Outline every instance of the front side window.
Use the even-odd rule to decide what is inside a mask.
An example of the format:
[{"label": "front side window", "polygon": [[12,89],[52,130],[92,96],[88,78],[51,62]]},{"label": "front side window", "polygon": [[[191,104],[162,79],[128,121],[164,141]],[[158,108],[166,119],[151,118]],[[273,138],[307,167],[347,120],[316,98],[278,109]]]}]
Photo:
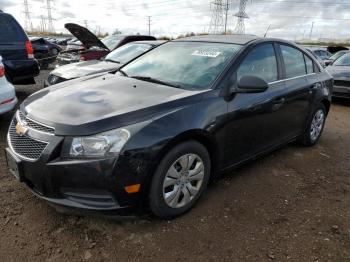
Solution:
[{"label": "front side window", "polygon": [[118,48],[106,56],[105,60],[114,62],[124,64],[128,62],[138,56],[146,52],[150,49],[152,48],[152,46],[148,44],[136,44],[130,43]]},{"label": "front side window", "polygon": [[138,58],[121,69],[127,76],[137,78],[148,79],[148,81],[156,80],[171,84],[178,87],[199,90],[207,89],[214,81],[224,69],[231,59],[241,47],[241,45],[233,44],[204,42],[174,41],[162,45],[152,50]]},{"label": "front side window", "polygon": [[286,74],[286,78],[291,78],[305,75],[307,74],[306,69],[303,53],[295,48],[289,46],[283,45],[281,45],[282,56],[283,56],[285,66]]},{"label": "front side window", "polygon": [[239,81],[241,77],[246,75],[255,76],[260,78],[264,80],[268,83],[278,80],[278,76],[277,63],[274,48],[272,44],[265,44],[256,48],[247,55],[237,71],[237,80]]}]

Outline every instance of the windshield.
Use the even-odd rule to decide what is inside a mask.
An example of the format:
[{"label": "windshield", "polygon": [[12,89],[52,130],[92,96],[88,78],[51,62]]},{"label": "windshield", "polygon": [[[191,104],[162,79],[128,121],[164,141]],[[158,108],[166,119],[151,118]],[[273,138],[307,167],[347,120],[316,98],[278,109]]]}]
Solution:
[{"label": "windshield", "polygon": [[102,39],[101,42],[110,50],[114,50],[123,37],[122,36],[112,35],[113,36],[108,36]]},{"label": "windshield", "polygon": [[337,59],[346,53],[346,51],[340,51],[336,53],[329,58],[331,60],[336,60]]},{"label": "windshield", "polygon": [[166,43],[142,56],[124,67],[122,72],[131,77],[139,77],[156,79],[167,83],[171,83],[185,88],[200,89],[204,89],[208,88],[223,70],[229,61],[237,52],[242,46],[235,44],[218,43],[200,42],[179,42]]},{"label": "windshield", "polygon": [[333,66],[350,66],[350,52],[349,54],[345,54],[338,59],[334,61],[336,62],[333,63]]},{"label": "windshield", "polygon": [[119,63],[124,64],[128,62],[138,56],[144,53],[150,49],[152,48],[152,46],[148,44],[139,44],[133,43],[135,44],[128,44],[118,48],[106,56],[105,60],[107,60]]}]

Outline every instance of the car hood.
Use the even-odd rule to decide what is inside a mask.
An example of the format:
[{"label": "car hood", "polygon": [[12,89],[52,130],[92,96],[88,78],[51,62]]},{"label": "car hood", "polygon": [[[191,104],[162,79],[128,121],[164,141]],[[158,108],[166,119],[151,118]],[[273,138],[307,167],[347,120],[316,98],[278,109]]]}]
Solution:
[{"label": "car hood", "polygon": [[325,69],[333,76],[334,79],[349,79],[350,81],[350,66],[329,66]]},{"label": "car hood", "polygon": [[57,68],[53,71],[50,74],[61,77],[65,79],[71,79],[89,75],[103,72],[107,72],[115,70],[119,68],[123,64],[114,63],[114,62],[95,60],[91,60],[89,61],[81,62],[64,65]]},{"label": "car hood", "polygon": [[52,86],[42,90],[28,97],[21,105],[21,111],[25,113],[30,118],[44,124],[54,127],[56,135],[65,135],[76,136],[89,135],[140,122],[149,120],[166,112],[175,110],[187,105],[192,104],[201,98],[204,91],[191,91],[147,82],[111,74],[104,74],[104,75],[85,77]]},{"label": "car hood", "polygon": [[67,23],[66,25],[65,23],[65,28],[83,44],[87,49],[94,46],[102,48],[110,51],[98,38],[98,37],[86,28],[74,23]]}]

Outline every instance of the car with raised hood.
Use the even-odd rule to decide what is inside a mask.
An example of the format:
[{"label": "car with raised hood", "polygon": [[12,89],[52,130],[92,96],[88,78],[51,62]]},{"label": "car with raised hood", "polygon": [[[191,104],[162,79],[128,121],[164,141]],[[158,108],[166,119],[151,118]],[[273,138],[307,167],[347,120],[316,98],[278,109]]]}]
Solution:
[{"label": "car with raised hood", "polygon": [[33,49],[32,45],[23,29],[13,16],[0,10],[0,54],[3,59],[3,63],[5,67],[7,80],[13,84],[34,84],[35,80],[34,77],[38,75],[40,71],[38,63],[34,58]]},{"label": "car with raised hood", "polygon": [[149,209],[157,216],[163,218],[173,218],[186,212],[194,206],[207,188],[209,178],[287,143],[298,139],[304,146],[311,146],[317,143],[321,135],[330,106],[332,86],[332,78],[317,62],[314,58],[291,42],[248,35],[209,35],[185,38],[168,42],[148,52],[122,67],[117,72],[84,77],[49,87],[30,96],[23,102],[11,123],[8,134],[7,159],[11,172],[22,181],[39,197],[56,205],[120,213],[137,213]]},{"label": "car with raised hood", "polygon": [[114,35],[108,36],[100,40],[98,37],[86,28],[74,23],[66,23],[65,27],[72,35],[78,39],[82,45],[78,45],[76,49],[72,49],[65,51],[61,52],[57,59],[58,59],[58,64],[61,65],[82,61],[86,61],[98,59],[102,58],[108,54],[112,51],[121,46],[130,42],[136,41],[149,40],[156,40],[156,38],[152,36],[138,35]]},{"label": "car with raised hood", "polygon": [[90,75],[100,73],[108,72],[116,70],[128,62],[148,51],[166,42],[167,41],[157,40],[155,41],[138,41],[129,43],[118,48],[113,51],[107,55],[104,59],[100,60],[93,60],[82,62],[74,63],[58,67],[50,73],[47,80],[45,80],[44,87],[52,85],[76,78]]},{"label": "car with raised hood", "polygon": [[334,80],[334,87],[333,96],[335,97],[346,98],[350,98],[350,53],[346,53],[339,58],[334,61],[330,66],[326,67],[326,70],[333,76]]},{"label": "car with raised hood", "polygon": [[14,86],[8,82],[5,76],[5,68],[2,62],[2,58],[0,55],[0,115],[1,115],[10,111],[15,107],[18,101],[16,95]]}]

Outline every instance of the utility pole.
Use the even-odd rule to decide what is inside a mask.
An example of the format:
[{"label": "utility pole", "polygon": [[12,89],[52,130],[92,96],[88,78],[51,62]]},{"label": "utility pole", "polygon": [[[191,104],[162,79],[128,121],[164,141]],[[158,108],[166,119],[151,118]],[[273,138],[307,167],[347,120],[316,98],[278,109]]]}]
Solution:
[{"label": "utility pole", "polygon": [[314,23],[313,21],[311,26],[309,38],[311,41],[312,37],[313,30],[314,24]]},{"label": "utility pole", "polygon": [[[226,31],[225,27],[226,23],[224,21],[225,12],[224,7],[228,7],[227,6],[226,4],[223,4],[223,0],[216,0],[212,3],[210,3],[211,10],[212,14],[211,15],[211,19],[208,32],[212,34],[221,34]],[[226,13],[227,15],[227,11],[226,9]]]},{"label": "utility pole", "polygon": [[147,16],[148,23],[147,21],[148,27],[148,34],[150,37],[151,33],[151,17],[153,16]]},{"label": "utility pole", "polygon": [[224,30],[226,36],[227,33],[227,21],[229,6],[229,0],[226,0],[226,4],[225,15],[225,23]]},{"label": "utility pole", "polygon": [[30,16],[30,14],[28,0],[24,0],[24,6],[25,22],[25,29],[28,31],[33,31],[33,26]]},{"label": "utility pole", "polygon": [[234,16],[238,17],[237,18],[237,22],[235,30],[236,35],[237,34],[245,34],[245,25],[244,20],[250,17],[245,12],[247,1],[249,0],[240,0],[239,9],[239,10]]},{"label": "utility pole", "polygon": [[51,3],[54,0],[46,0],[47,6],[46,8],[48,13],[48,18],[47,16],[48,22],[48,32],[54,32],[55,30],[53,24],[52,12]]}]

